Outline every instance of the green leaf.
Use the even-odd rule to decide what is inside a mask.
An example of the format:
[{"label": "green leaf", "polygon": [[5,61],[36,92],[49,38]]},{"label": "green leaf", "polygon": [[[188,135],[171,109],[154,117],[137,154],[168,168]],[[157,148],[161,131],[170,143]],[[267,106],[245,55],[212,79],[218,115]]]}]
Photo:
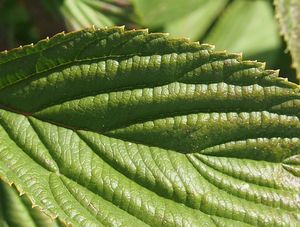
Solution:
[{"label": "green leaf", "polygon": [[91,6],[84,1],[80,0],[75,1],[69,0],[64,0],[63,5],[61,8],[63,15],[65,16],[66,20],[70,27],[70,30],[74,30],[92,26],[93,25],[104,27],[105,26],[112,26],[113,22],[107,17],[91,7]]},{"label": "green leaf", "polygon": [[[199,38],[204,36],[206,32],[213,22],[225,7],[229,0],[219,0],[217,1],[206,1],[202,4],[198,4],[198,8],[191,13],[184,17],[180,17],[179,19],[170,22],[165,25],[165,31],[169,32],[173,36],[186,36],[194,40],[198,40]],[[173,12],[169,13],[173,15]]]},{"label": "green leaf", "polygon": [[204,42],[213,43],[217,49],[225,49],[236,52],[243,52],[246,58],[253,58],[262,61],[266,61],[268,65],[275,67],[280,53],[281,45],[280,35],[278,33],[277,24],[273,12],[272,6],[269,1],[253,0],[255,1],[236,0],[230,4],[211,31],[205,39]]},{"label": "green leaf", "polygon": [[146,1],[140,0],[131,0],[136,14],[139,16],[140,22],[142,25],[151,27],[152,28],[156,28],[164,25],[167,23],[186,16],[194,11],[200,7],[206,4],[206,0],[188,0],[190,1],[182,0],[163,0],[165,1],[157,0]]},{"label": "green leaf", "polygon": [[68,30],[78,30],[83,28],[90,27],[94,25],[100,27],[104,27],[111,26],[122,21],[122,23],[129,21],[129,17],[131,16],[130,5],[127,0],[119,1],[90,0],[75,0],[77,1],[69,0],[53,0],[51,1],[47,0],[43,0],[45,7],[52,12],[55,12],[61,15],[64,19],[66,23]]},{"label": "green leaf", "polygon": [[14,183],[20,192],[26,194],[34,205],[52,217],[58,217],[66,223],[81,226],[121,225],[126,226],[297,226],[300,220],[300,122],[299,118],[300,100],[299,86],[277,77],[277,71],[264,70],[264,64],[242,60],[240,55],[216,51],[209,45],[202,45],[183,39],[173,39],[162,33],[148,34],[147,30],[126,31],[122,27],[96,30],[90,29],[68,34],[59,34],[49,40],[43,40],[35,45],[0,53],[0,178],[9,183]]},{"label": "green leaf", "polygon": [[60,225],[56,222],[55,222],[49,217],[44,214],[36,208],[32,208],[31,203],[24,194],[21,198],[15,189],[1,182],[0,185],[0,214],[2,218],[0,218],[0,226],[29,227],[56,227]]},{"label": "green leaf", "polygon": [[299,25],[300,17],[300,2],[297,0],[274,0],[274,1],[276,8],[276,13],[279,20],[280,28],[283,35],[288,45],[288,49],[290,50],[293,60],[293,67],[296,69],[297,73],[297,78],[300,79],[300,23]]}]

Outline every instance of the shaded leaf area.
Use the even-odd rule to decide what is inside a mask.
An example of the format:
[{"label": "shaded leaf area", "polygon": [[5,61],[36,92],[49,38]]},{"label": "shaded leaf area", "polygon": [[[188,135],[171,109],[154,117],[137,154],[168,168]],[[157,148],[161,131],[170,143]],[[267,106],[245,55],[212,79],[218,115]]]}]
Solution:
[{"label": "shaded leaf area", "polygon": [[281,31],[283,35],[287,42],[289,51],[290,51],[293,58],[293,66],[297,71],[297,79],[300,79],[300,27],[299,23],[300,17],[300,2],[296,0],[276,0],[274,1],[276,8],[276,14],[278,18],[280,26]]},{"label": "shaded leaf area", "polygon": [[[0,55],[0,176],[8,183],[13,183],[47,214],[78,226],[149,226],[298,226],[300,219],[300,122],[299,117],[300,99],[299,86],[276,76],[278,72],[264,69],[264,64],[252,61],[243,61],[240,55],[213,50],[213,46],[190,42],[186,39],[173,39],[162,33],[148,34],[147,30],[127,31],[117,27],[110,29],[93,29],[67,34],[59,34],[51,39],[41,41],[34,46],[27,46]],[[27,68],[21,67],[26,62]]]},{"label": "shaded leaf area", "polygon": [[128,0],[78,0],[74,1],[70,0],[43,0],[39,1],[31,0],[22,1],[16,0],[0,0],[0,49],[1,51],[29,43],[35,42],[48,36],[52,36],[57,33],[63,31],[69,31],[78,30],[94,26],[103,27],[115,25],[125,25],[129,27],[134,27],[135,15],[132,10],[132,6]]},{"label": "shaded leaf area", "polygon": [[4,227],[8,226],[21,227],[57,227],[61,225],[44,214],[36,208],[32,208],[32,204],[25,195],[20,196],[16,190],[16,189],[2,182],[0,184],[0,225]]},{"label": "shaded leaf area", "polygon": [[51,12],[55,15],[61,16],[64,20],[69,31],[90,27],[94,25],[100,27],[113,26],[111,25],[119,24],[123,25],[124,24],[129,23],[131,17],[133,17],[132,13],[131,6],[128,0],[115,0],[110,1],[102,0],[79,0],[75,1],[69,0],[43,0],[43,5]]},{"label": "shaded leaf area", "polygon": [[243,52],[246,58],[255,59],[261,61],[266,61],[269,66],[275,67],[278,60],[281,49],[281,41],[280,39],[276,21],[274,17],[272,6],[269,1],[234,1],[230,4],[207,36],[204,41],[209,43],[213,43],[219,49],[225,49],[236,52]]},{"label": "shaded leaf area", "polygon": [[30,20],[30,17],[28,13],[21,4],[20,4],[15,0],[1,0],[0,3],[0,50],[4,50],[13,48],[20,45],[20,44],[29,43],[34,41],[38,41],[37,36],[38,36],[37,32],[35,28]]},{"label": "shaded leaf area", "polygon": [[145,26],[149,26],[156,28],[164,25],[167,23],[177,19],[177,18],[181,18],[191,13],[191,11],[195,10],[195,7],[203,6],[206,2],[202,0],[188,0],[190,1],[178,0],[175,1],[171,0],[164,0],[166,1],[155,0],[147,1],[131,0],[135,10],[140,19],[140,22]]}]

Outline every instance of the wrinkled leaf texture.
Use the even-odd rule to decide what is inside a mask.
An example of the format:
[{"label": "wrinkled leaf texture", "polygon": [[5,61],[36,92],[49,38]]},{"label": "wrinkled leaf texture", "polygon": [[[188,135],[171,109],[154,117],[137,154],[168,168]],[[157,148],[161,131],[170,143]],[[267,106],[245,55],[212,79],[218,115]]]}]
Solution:
[{"label": "wrinkled leaf texture", "polygon": [[8,183],[14,184],[20,193],[25,193],[32,203],[52,218],[58,217],[64,223],[79,226],[244,226],[300,226],[300,155],[299,86],[276,76],[278,71],[264,70],[264,64],[253,61],[243,61],[241,55],[215,51],[211,45],[204,45],[184,39],[173,39],[162,33],[148,34],[147,30],[125,31],[122,26],[108,29],[98,29],[94,28],[67,34],[59,34],[50,39],[43,40],[33,46],[26,46],[0,54],[0,178]]}]

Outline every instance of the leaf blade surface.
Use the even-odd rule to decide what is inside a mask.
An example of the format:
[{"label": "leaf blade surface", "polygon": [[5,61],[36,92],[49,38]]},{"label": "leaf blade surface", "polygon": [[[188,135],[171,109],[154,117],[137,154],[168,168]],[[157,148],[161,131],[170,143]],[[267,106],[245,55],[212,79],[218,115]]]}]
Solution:
[{"label": "leaf blade surface", "polygon": [[[299,114],[299,87],[278,77],[275,71],[265,70],[263,64],[250,61],[243,61],[240,55],[214,51],[211,46],[192,43],[185,39],[172,39],[163,34],[148,34],[146,30],[126,31],[122,28],[87,30],[66,35],[61,34],[49,40],[42,41],[33,47],[25,47],[0,56],[0,175],[6,182],[15,184],[19,191],[26,193],[35,205],[39,206],[48,214],[70,224],[98,226],[103,225],[130,226],[134,225],[177,226],[188,225],[203,226],[224,225],[295,226],[299,223],[299,191],[300,187],[299,166],[300,127]],[[28,68],[23,71],[13,65],[21,65],[28,61]]]}]

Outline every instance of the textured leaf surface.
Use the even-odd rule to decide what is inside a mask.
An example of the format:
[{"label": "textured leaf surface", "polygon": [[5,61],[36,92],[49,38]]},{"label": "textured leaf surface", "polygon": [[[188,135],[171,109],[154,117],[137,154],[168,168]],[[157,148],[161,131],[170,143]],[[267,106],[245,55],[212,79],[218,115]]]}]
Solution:
[{"label": "textured leaf surface", "polygon": [[26,194],[32,202],[53,217],[57,216],[66,223],[83,226],[99,226],[103,225],[128,226],[298,226],[300,219],[300,154],[299,87],[276,76],[276,71],[264,70],[264,64],[242,60],[240,55],[214,51],[212,46],[192,43],[184,39],[172,39],[163,34],[148,34],[146,30],[126,31],[121,28],[86,30],[66,35],[60,34],[49,40],[44,40],[33,46],[28,46],[0,54],[0,176],[6,182],[15,184],[19,191]]},{"label": "textured leaf surface", "polygon": [[297,78],[300,79],[300,22],[299,24],[300,18],[300,1],[296,0],[275,0],[274,2],[276,7],[276,11],[282,33],[287,42],[288,46],[289,49],[293,58],[293,65],[297,71]]}]

